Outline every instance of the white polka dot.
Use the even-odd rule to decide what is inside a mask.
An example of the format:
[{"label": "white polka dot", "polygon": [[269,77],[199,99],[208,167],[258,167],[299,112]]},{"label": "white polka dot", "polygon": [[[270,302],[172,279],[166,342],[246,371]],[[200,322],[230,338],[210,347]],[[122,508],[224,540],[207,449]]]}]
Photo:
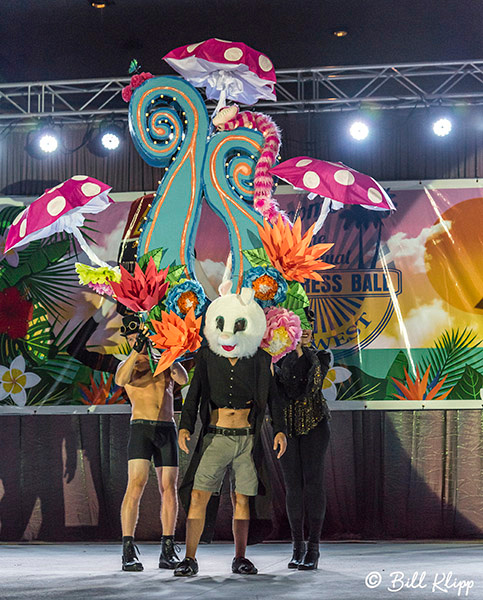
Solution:
[{"label": "white polka dot", "polygon": [[213,38],[217,41],[224,43],[232,44],[234,42],[231,42],[233,41],[223,40],[219,38]]},{"label": "white polka dot", "polygon": [[46,191],[44,195],[47,194],[51,194],[55,191],[63,186],[63,183],[61,183],[47,190]]},{"label": "white polka dot", "polygon": [[376,204],[380,204],[383,200],[383,196],[380,191],[375,188],[369,188],[367,194],[367,195],[370,202]]},{"label": "white polka dot", "polygon": [[[87,177],[89,176],[81,175],[77,175],[72,177],[72,180],[79,181],[83,181],[89,178]],[[61,186],[56,186],[59,187]],[[55,189],[57,188],[52,188]]]},{"label": "white polka dot", "polygon": [[315,189],[320,183],[320,178],[317,173],[313,171],[309,171],[304,174],[303,178],[303,182],[306,187],[310,189]]},{"label": "white polka dot", "polygon": [[14,226],[18,224],[23,217],[25,212],[25,211],[26,210],[22,211],[17,215],[12,223]]},{"label": "white polka dot", "polygon": [[243,56],[243,52],[240,48],[232,47],[234,48],[230,48],[224,52],[224,55],[225,59],[231,62],[235,62],[239,61],[242,57]]},{"label": "white polka dot", "polygon": [[20,226],[19,233],[20,237],[24,237],[26,233],[27,221],[27,219],[24,219]]},{"label": "white polka dot", "polygon": [[340,169],[334,173],[334,178],[336,182],[342,185],[348,186],[353,184],[355,180],[355,178],[353,174],[349,171],[345,169]]},{"label": "white polka dot", "polygon": [[62,196],[57,196],[48,202],[47,207],[47,212],[52,216],[56,216],[60,214],[64,209],[66,205],[66,199]]},{"label": "white polka dot", "polygon": [[187,48],[187,52],[190,53],[191,53],[199,46],[205,42],[200,42],[188,46]]},{"label": "white polka dot", "polygon": [[308,165],[312,163],[313,161],[310,159],[301,159],[303,160],[299,160],[295,165],[297,167],[303,167]]},{"label": "white polka dot", "polygon": [[83,185],[82,184],[81,190],[84,195],[90,197],[94,196],[100,193],[101,191],[101,187],[97,184],[95,184],[90,182]]},{"label": "white polka dot", "polygon": [[259,65],[262,70],[266,72],[272,71],[273,67],[272,62],[266,56],[262,55],[259,58]]}]

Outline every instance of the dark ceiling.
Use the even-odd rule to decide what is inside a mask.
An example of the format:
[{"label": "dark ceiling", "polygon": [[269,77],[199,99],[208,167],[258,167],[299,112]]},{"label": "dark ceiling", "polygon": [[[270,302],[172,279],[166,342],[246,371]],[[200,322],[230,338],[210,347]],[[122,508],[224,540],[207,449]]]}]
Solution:
[{"label": "dark ceiling", "polygon": [[[335,65],[391,64],[477,59],[483,57],[483,2],[479,0],[316,0],[134,0],[115,0],[115,4],[102,9],[92,8],[87,0],[0,0],[0,82],[52,80],[126,76],[130,60],[137,57],[143,69],[159,75],[172,72],[161,58],[174,47],[214,37],[244,42],[269,56],[277,69],[316,67]],[[332,29],[346,27],[349,35],[342,38],[333,37]]]}]

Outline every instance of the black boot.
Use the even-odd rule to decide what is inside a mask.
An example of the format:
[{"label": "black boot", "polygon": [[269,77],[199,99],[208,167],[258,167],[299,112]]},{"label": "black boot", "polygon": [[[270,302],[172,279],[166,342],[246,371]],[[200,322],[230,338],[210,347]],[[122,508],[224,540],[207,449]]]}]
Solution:
[{"label": "black boot", "polygon": [[185,557],[174,570],[174,576],[181,577],[186,577],[195,576],[198,572],[198,564],[195,558]]},{"label": "black boot", "polygon": [[318,542],[308,542],[306,551],[302,562],[298,566],[298,570],[312,570],[317,569],[319,556],[319,546]]},{"label": "black boot", "polygon": [[304,541],[293,541],[293,554],[288,566],[289,569],[297,569],[302,562],[305,554],[306,549]]},{"label": "black boot", "polygon": [[175,545],[173,536],[162,536],[161,541],[161,552],[159,560],[159,568],[170,569],[175,569],[178,565],[180,561],[179,557],[177,556],[176,551],[179,551],[179,547]]},{"label": "black boot", "polygon": [[124,571],[143,571],[143,565],[139,560],[136,553],[137,552],[139,553],[138,547],[134,545],[132,539],[123,539],[122,569]]}]

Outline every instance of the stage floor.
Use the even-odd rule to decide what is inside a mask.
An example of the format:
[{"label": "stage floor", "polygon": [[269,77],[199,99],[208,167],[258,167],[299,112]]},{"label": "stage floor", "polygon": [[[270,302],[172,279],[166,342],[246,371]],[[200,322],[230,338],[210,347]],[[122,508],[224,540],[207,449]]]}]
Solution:
[{"label": "stage floor", "polygon": [[249,547],[247,555],[258,566],[259,574],[253,577],[231,574],[232,544],[216,544],[200,546],[198,558],[201,572],[193,578],[175,578],[170,571],[157,569],[159,550],[156,544],[139,544],[144,571],[137,573],[123,573],[120,568],[120,545],[113,544],[0,544],[0,599],[5,600],[94,599],[138,600],[168,598],[179,600],[199,598],[209,600],[219,599],[230,600],[292,598],[336,600],[340,599],[375,600],[393,598],[411,599],[464,598],[483,599],[483,547],[482,543],[465,541],[432,543],[348,542],[321,543],[321,555],[318,571],[293,571],[286,568],[292,545],[271,543]]}]

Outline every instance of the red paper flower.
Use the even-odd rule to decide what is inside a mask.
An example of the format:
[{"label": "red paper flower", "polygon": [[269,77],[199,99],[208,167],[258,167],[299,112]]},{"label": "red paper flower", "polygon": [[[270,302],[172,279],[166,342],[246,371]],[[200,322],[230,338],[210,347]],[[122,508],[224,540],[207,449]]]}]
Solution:
[{"label": "red paper flower", "polygon": [[147,80],[154,77],[151,73],[147,72],[143,72],[138,74],[134,74],[131,78],[130,85],[124,87],[122,91],[122,98],[125,102],[129,102],[132,96],[134,89],[138,87]]},{"label": "red paper flower", "polygon": [[134,275],[130,275],[128,271],[121,266],[121,283],[112,282],[111,286],[118,301],[135,312],[149,311],[163,299],[167,291],[169,284],[166,280],[169,268],[164,270],[157,271],[154,260],[150,257],[145,273],[136,263]]},{"label": "red paper flower", "polygon": [[121,96],[122,94],[122,98],[125,102],[129,102],[132,96],[133,91],[130,85],[123,87],[122,91]]},{"label": "red paper flower", "polygon": [[31,318],[33,313],[33,306],[30,301],[22,297],[19,291],[16,287],[10,287],[0,292],[0,333],[5,333],[12,339],[24,338],[26,336]]},{"label": "red paper flower", "polygon": [[153,77],[154,76],[150,73],[146,72],[141,72],[143,73],[136,74],[131,77],[131,87],[133,90],[137,87],[141,85],[145,81]]}]

